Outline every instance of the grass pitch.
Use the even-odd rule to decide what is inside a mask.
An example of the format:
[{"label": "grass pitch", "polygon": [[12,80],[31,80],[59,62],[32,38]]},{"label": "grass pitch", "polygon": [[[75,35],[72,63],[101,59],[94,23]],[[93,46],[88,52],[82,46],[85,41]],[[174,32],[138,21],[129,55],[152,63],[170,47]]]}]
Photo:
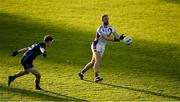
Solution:
[{"label": "grass pitch", "polygon": [[[97,0],[13,0],[0,0],[0,83],[0,100],[3,101],[65,101],[117,101],[135,101],[142,100],[159,101],[180,100],[180,28],[180,2],[176,0],[107,0],[103,1]],[[110,17],[110,24],[116,29],[118,33],[125,33],[132,36],[134,42],[132,46],[128,46],[122,43],[108,43],[106,49],[100,68],[100,75],[105,79],[99,83],[93,83],[93,69],[86,73],[84,82],[78,79],[77,74],[80,70],[91,58],[91,48],[90,50],[91,41],[94,39],[97,27],[101,24],[100,16],[107,13]],[[44,91],[38,91],[34,90],[34,75],[29,75],[19,78],[13,83],[11,87],[7,87],[7,77],[23,69],[20,63],[21,54],[14,58],[9,56],[11,51],[27,46],[42,40],[41,38],[47,34],[51,35],[56,38],[52,47],[48,49],[48,58],[44,60],[41,56],[35,60],[34,65],[42,73],[42,80],[41,85]]]}]

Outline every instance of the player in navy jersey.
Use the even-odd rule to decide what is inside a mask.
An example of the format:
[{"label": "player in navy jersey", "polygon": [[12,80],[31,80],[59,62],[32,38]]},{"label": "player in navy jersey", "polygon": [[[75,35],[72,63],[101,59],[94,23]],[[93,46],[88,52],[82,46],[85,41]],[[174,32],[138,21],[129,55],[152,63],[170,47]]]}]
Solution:
[{"label": "player in navy jersey", "polygon": [[[97,82],[103,80],[103,78],[100,78],[99,74],[98,76],[98,68],[105,49],[106,43],[108,41],[118,42],[124,38],[125,36],[122,34],[120,37],[117,33],[114,28],[110,25],[109,24],[109,19],[108,15],[103,15],[101,19],[102,19],[103,25],[100,26],[97,30],[95,39],[92,43],[91,47],[92,51],[93,55],[92,53],[92,58],[90,62],[82,69],[78,75],[80,78],[82,80],[84,76],[84,73],[90,69],[90,68],[94,67],[94,81]],[[113,34],[114,38],[115,39],[111,39],[111,34]]]},{"label": "player in navy jersey", "polygon": [[43,57],[47,58],[46,47],[52,46],[51,45],[53,41],[53,38],[51,36],[47,35],[44,37],[44,41],[40,42],[41,43],[34,44],[30,47],[23,48],[19,50],[13,52],[11,56],[15,56],[20,53],[23,52],[25,52],[21,60],[21,63],[24,68],[25,69],[17,73],[12,76],[9,76],[8,79],[8,86],[10,86],[11,82],[12,82],[17,78],[30,73],[30,72],[34,75],[35,75],[36,78],[35,83],[35,88],[39,90],[41,90],[40,83],[41,74],[40,74],[38,70],[37,71],[33,65],[33,59],[34,61],[36,57],[42,54],[43,54]]}]

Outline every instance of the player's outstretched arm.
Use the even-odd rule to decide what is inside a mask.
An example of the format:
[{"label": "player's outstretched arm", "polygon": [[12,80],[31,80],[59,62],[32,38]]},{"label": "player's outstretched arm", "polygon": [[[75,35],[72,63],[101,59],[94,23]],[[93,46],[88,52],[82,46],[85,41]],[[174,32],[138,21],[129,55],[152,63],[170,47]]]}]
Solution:
[{"label": "player's outstretched arm", "polygon": [[20,53],[23,52],[27,51],[28,50],[28,46],[27,48],[23,48],[12,52],[11,56],[15,56]]},{"label": "player's outstretched arm", "polygon": [[119,42],[121,40],[119,38],[121,37],[116,33],[118,32],[114,32],[112,33],[114,37],[114,42]]},{"label": "player's outstretched arm", "polygon": [[119,36],[117,32],[113,32],[114,37],[117,39],[119,39],[120,36]]},{"label": "player's outstretched arm", "polygon": [[114,38],[115,43],[116,42],[120,42],[119,41],[124,39],[124,37],[127,37],[123,34],[120,35],[120,36],[115,32],[113,32]]},{"label": "player's outstretched arm", "polygon": [[19,53],[27,51],[29,48],[27,47],[25,48],[19,49],[18,52]]}]

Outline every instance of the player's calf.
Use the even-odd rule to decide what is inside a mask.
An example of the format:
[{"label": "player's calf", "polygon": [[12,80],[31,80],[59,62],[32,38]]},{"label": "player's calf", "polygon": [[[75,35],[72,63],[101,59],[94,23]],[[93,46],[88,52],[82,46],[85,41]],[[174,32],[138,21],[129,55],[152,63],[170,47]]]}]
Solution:
[{"label": "player's calf", "polygon": [[21,71],[16,74],[12,76],[9,76],[8,79],[8,86],[10,86],[13,81],[17,78],[24,75],[29,74],[29,71],[27,70],[23,70],[25,71]]},{"label": "player's calf", "polygon": [[31,73],[35,75],[36,79],[35,80],[35,89],[40,90],[42,90],[41,86],[40,88],[40,83],[41,75],[34,67],[31,71]]}]

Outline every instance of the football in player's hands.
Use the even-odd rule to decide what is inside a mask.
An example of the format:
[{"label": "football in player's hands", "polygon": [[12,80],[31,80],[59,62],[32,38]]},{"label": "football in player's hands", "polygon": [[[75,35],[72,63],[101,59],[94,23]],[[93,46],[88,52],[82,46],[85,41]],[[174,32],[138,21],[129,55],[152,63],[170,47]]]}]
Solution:
[{"label": "football in player's hands", "polygon": [[11,55],[12,56],[16,56],[18,53],[18,51],[13,51]]},{"label": "football in player's hands", "polygon": [[126,36],[123,40],[124,43],[128,45],[131,45],[133,41],[132,37],[128,36]]}]

